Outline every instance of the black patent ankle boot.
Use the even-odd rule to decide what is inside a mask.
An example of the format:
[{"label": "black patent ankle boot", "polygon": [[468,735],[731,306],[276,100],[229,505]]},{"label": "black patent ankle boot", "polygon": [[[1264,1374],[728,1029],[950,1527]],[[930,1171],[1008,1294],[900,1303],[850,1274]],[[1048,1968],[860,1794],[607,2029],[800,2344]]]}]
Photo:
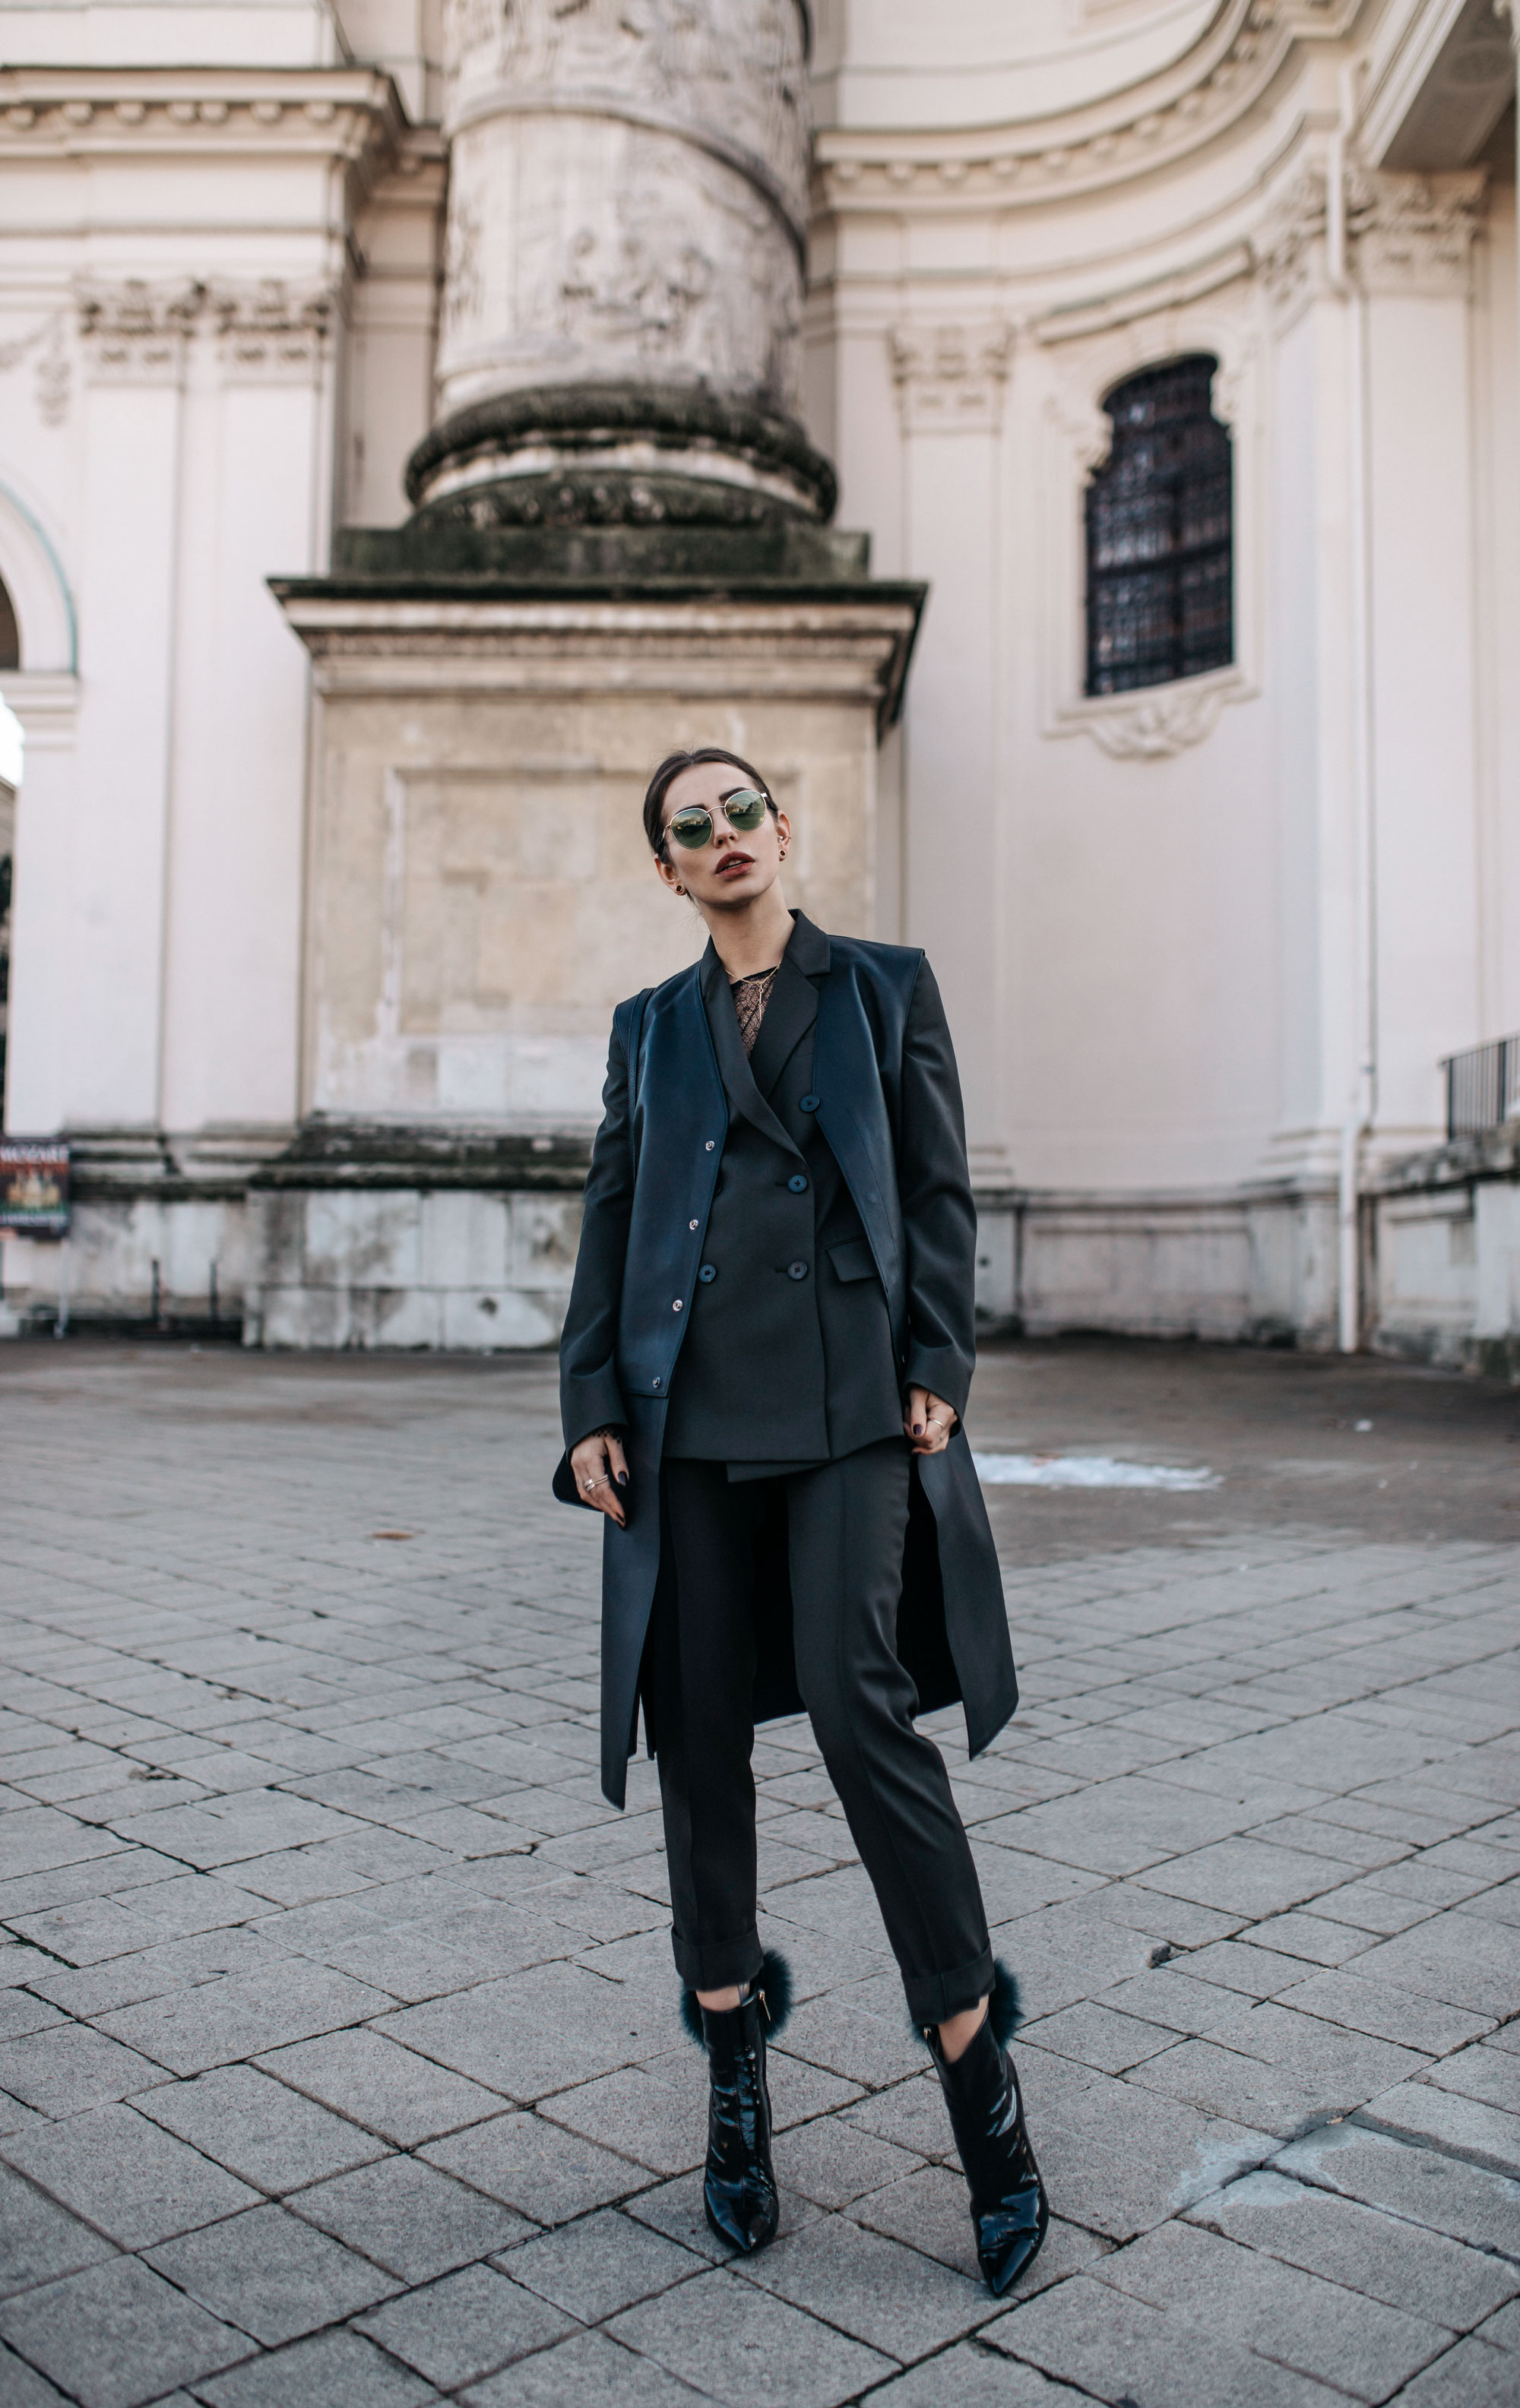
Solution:
[{"label": "black patent ankle boot", "polygon": [[710,2071],[709,2142],[704,2185],[704,2203],[708,2224],[721,2243],[751,2255],[775,2237],[780,2211],[771,2157],[771,2116],[767,2081],[763,2004],[753,1985],[738,2006],[729,2011],[699,2010]]},{"label": "black patent ankle boot", "polygon": [[1017,2077],[986,2016],[969,2044],[954,2064],[946,2061],[937,2028],[925,2032],[943,2091],[957,2148],[969,2186],[971,2215],[981,2270],[994,2296],[1002,2297],[1032,2262],[1044,2240],[1049,2219],[1048,2201],[1025,2128]]}]

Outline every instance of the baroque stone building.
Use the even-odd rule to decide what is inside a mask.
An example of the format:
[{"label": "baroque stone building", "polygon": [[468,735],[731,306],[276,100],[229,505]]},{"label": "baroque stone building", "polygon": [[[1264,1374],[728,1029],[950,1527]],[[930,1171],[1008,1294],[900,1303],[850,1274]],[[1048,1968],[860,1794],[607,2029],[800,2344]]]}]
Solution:
[{"label": "baroque stone building", "polygon": [[690,958],[701,934],[654,887],[637,821],[641,774],[668,740],[714,739],[759,755],[798,822],[799,901],[833,924],[927,945],[957,1030],[982,1220],[983,1305],[995,1319],[1501,1354],[1520,1331],[1520,1234],[1510,1084],[1450,1142],[1441,1062],[1520,1029],[1520,523],[1513,12],[1498,0],[259,0],[0,4],[0,571],[19,632],[0,685],[27,733],[16,840],[6,1127],[72,1140],[78,1204],[70,1248],[6,1241],[11,1316],[52,1316],[61,1276],[78,1312],[240,1321],[265,1342],[545,1343],[564,1304],[609,1004]]}]

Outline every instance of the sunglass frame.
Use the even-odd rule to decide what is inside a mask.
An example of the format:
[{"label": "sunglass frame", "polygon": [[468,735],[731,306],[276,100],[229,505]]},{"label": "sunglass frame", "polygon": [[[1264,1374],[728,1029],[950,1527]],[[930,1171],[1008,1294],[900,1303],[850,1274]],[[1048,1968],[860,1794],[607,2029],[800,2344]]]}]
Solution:
[{"label": "sunglass frame", "polygon": [[[702,849],[712,840],[716,824],[711,810],[706,805],[693,805],[677,811],[667,825],[666,834],[685,849],[694,851]],[[723,800],[720,807],[736,832],[748,833],[759,827],[767,809],[771,808],[770,797],[759,788],[738,789]],[[706,833],[696,837],[681,834],[680,824],[684,820],[691,827],[698,818],[706,822]],[[751,807],[757,803],[760,809],[752,811]]]}]

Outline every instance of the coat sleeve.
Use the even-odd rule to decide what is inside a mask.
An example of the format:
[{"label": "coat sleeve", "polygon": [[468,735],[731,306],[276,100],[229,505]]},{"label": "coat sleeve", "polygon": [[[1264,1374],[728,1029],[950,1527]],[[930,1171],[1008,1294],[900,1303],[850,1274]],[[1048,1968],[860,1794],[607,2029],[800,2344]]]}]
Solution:
[{"label": "coat sleeve", "polygon": [[905,1028],[898,1141],[898,1184],[907,1254],[909,1338],[903,1386],[922,1385],[964,1414],[974,1364],[974,1284],[977,1219],[969,1181],[961,1096],[954,1049],[936,980],[925,958],[918,972]]},{"label": "coat sleeve", "polygon": [[615,1368],[616,1341],[634,1186],[627,1067],[620,1037],[614,1025],[603,1095],[604,1117],[596,1136],[583,1196],[582,1224],[569,1304],[560,1347],[560,1387],[563,1434],[566,1452],[591,1432],[627,1421]]}]

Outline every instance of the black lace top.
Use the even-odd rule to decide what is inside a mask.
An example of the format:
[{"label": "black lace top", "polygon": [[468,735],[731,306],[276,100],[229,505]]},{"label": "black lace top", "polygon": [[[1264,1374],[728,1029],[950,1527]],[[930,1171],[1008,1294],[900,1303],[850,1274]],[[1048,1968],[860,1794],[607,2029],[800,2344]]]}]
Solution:
[{"label": "black lace top", "polygon": [[747,1057],[753,1054],[780,965],[730,982],[741,1041]]}]

